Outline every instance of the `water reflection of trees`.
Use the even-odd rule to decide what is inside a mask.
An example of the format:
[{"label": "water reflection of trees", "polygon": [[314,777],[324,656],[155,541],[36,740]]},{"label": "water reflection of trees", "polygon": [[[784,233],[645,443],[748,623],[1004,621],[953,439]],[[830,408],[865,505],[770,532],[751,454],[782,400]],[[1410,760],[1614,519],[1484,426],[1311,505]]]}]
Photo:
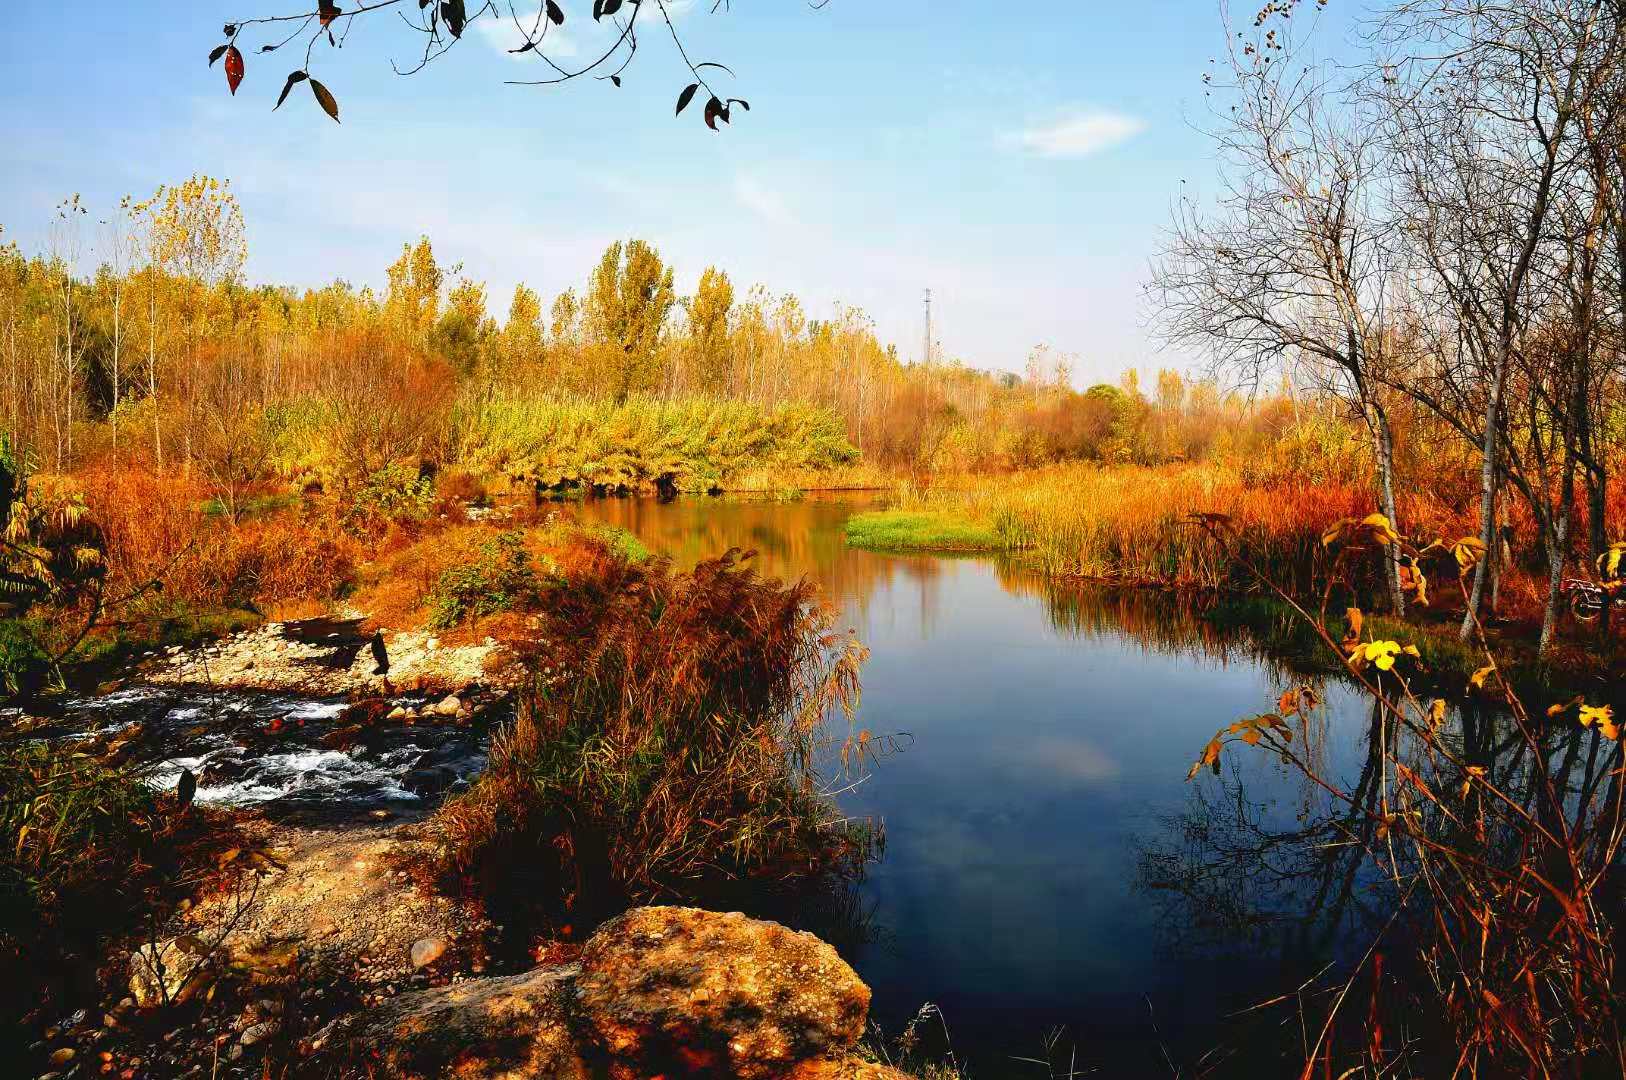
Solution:
[{"label": "water reflection of trees", "polygon": [[[1278,997],[1263,1013],[1240,1013],[1229,1036],[1207,1062],[1215,1076],[1229,1073],[1215,1062],[1247,1060],[1241,1075],[1268,1075],[1262,1064],[1275,1045],[1284,1063],[1303,1064],[1299,1034],[1322,1023],[1345,974],[1381,934],[1392,980],[1427,979],[1434,975],[1399,946],[1425,938],[1438,916],[1413,883],[1431,870],[1405,845],[1389,842],[1381,826],[1401,766],[1421,776],[1430,749],[1403,728],[1382,722],[1382,706],[1375,702],[1358,739],[1359,750],[1330,773],[1350,799],[1341,801],[1303,780],[1285,807],[1280,796],[1285,777],[1299,776],[1258,757],[1230,757],[1218,776],[1205,773],[1192,787],[1183,810],[1160,820],[1160,830],[1138,846],[1136,888],[1157,914],[1158,947],[1176,967],[1200,959],[1244,964],[1256,972],[1274,970]],[[1571,821],[1619,808],[1620,760],[1616,744],[1594,729],[1558,724],[1528,740],[1510,713],[1480,701],[1467,701],[1450,710],[1438,740],[1537,819],[1550,821],[1555,813],[1541,786],[1550,778]],[[1478,846],[1489,861],[1520,862],[1515,847],[1529,838],[1491,830],[1424,799],[1416,801],[1416,829],[1445,848]],[[1624,913],[1619,887],[1601,890],[1600,917],[1617,926]],[[1299,717],[1294,732],[1302,745],[1325,741],[1329,731]],[[1356,1027],[1370,1018],[1365,1006],[1337,1019],[1339,1026]],[[1437,1016],[1404,1019],[1413,1032],[1438,1021]],[[1236,1001],[1238,1011],[1260,1002]]]},{"label": "water reflection of trees", "polygon": [[[1000,560],[995,567],[1001,585],[1014,595],[1033,597],[1042,603],[1053,629],[1072,637],[1130,638],[1148,653],[1179,656],[1196,655],[1225,664],[1241,661],[1262,665],[1276,675],[1292,675],[1293,667],[1256,633],[1237,622],[1213,617],[1217,597],[1210,593],[1099,586],[1086,582],[1068,582],[1040,576],[1010,560]],[[1293,621],[1283,612],[1279,617],[1285,628]]]},{"label": "water reflection of trees", "polygon": [[665,504],[652,499],[608,499],[591,501],[569,509],[585,521],[615,525],[636,535],[652,550],[686,566],[733,548],[756,551],[756,566],[763,575],[790,580],[806,577],[817,583],[827,598],[853,601],[862,612],[873,593],[901,578],[921,583],[927,593],[943,571],[944,561],[931,556],[884,556],[847,547],[844,525],[862,494],[842,493],[840,498],[807,497],[791,500],[681,498]]}]

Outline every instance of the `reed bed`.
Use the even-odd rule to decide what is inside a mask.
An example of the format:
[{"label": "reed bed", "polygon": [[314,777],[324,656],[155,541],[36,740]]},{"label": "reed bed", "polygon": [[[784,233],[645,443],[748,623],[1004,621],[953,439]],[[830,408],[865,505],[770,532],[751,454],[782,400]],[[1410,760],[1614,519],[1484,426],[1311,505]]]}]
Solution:
[{"label": "reed bed", "polygon": [[970,523],[991,529],[1005,550],[1022,552],[1025,560],[1044,573],[1122,583],[1221,589],[1237,583],[1236,567],[1192,522],[1194,514],[1227,514],[1267,566],[1297,579],[1316,563],[1324,530],[1339,518],[1367,513],[1371,495],[1350,485],[1250,485],[1239,469],[1213,464],[1152,467],[1117,466],[1111,468],[1079,463],[979,481],[964,491],[904,491],[897,508],[902,512],[951,511]]},{"label": "reed bed", "polygon": [[748,477],[756,487],[767,483],[765,473],[798,477],[852,466],[859,458],[838,415],[824,408],[795,404],[766,408],[743,402],[700,398],[672,401],[636,399],[623,403],[498,390],[467,394],[453,409],[451,460],[466,471],[521,487],[557,490],[710,492],[727,489],[736,478]]}]

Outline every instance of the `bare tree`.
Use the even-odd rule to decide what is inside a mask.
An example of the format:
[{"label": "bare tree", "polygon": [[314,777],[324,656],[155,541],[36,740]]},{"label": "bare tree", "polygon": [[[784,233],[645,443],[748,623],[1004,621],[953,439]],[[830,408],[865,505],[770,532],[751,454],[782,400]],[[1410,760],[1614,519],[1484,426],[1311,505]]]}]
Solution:
[{"label": "bare tree", "polygon": [[[1566,307],[1558,302],[1576,264],[1560,227],[1567,200],[1584,201],[1578,121],[1601,91],[1604,58],[1620,47],[1620,19],[1609,0],[1542,0],[1489,4],[1473,0],[1412,0],[1395,5],[1377,25],[1376,41],[1391,57],[1381,68],[1401,226],[1412,260],[1420,305],[1440,331],[1431,369],[1396,383],[1481,447],[1480,540],[1495,550],[1498,488],[1505,477],[1527,498],[1542,534],[1552,581],[1542,641],[1550,643],[1567,545],[1575,449],[1574,396],[1553,389],[1571,379],[1550,369],[1554,359],[1571,365],[1577,354],[1572,346],[1553,354],[1547,326]],[[1471,636],[1489,573],[1483,560],[1477,566],[1461,634]],[[1521,418],[1527,438],[1523,450],[1510,439],[1509,385],[1529,395]]]},{"label": "bare tree", "polygon": [[[1322,386],[1349,401],[1371,432],[1382,511],[1397,525],[1393,434],[1381,391],[1393,361],[1386,324],[1395,275],[1384,187],[1381,129],[1348,86],[1338,86],[1330,69],[1296,63],[1288,29],[1297,2],[1262,10],[1251,35],[1228,32],[1226,69],[1204,79],[1229,107],[1215,109],[1216,123],[1210,132],[1223,168],[1220,194],[1207,205],[1193,198],[1182,201],[1153,282],[1167,340],[1205,352],[1220,366],[1239,371],[1256,382],[1289,358],[1301,360]],[[1404,611],[1400,563],[1393,561],[1386,576],[1394,610]]]}]

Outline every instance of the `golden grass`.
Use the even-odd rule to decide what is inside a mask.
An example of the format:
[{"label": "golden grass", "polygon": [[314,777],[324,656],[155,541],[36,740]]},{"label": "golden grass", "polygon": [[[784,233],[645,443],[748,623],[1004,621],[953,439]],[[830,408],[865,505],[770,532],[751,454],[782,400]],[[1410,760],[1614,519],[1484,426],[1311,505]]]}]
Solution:
[{"label": "golden grass", "polygon": [[1221,587],[1233,583],[1236,568],[1190,520],[1197,513],[1226,513],[1266,565],[1299,569],[1314,564],[1323,530],[1339,517],[1363,515],[1372,509],[1371,494],[1345,484],[1249,486],[1238,469],[1211,464],[1150,467],[1093,465],[1078,463],[975,481],[964,491],[905,491],[899,509],[952,511],[970,524],[991,529],[1009,549],[1021,549],[1030,562],[1045,573],[1126,583],[1194,587]]}]

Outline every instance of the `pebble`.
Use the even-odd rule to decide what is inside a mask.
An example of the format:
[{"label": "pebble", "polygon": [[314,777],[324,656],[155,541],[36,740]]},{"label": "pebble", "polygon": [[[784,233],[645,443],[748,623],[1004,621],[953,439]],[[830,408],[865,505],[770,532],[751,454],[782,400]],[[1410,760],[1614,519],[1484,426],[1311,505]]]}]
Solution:
[{"label": "pebble", "polygon": [[411,948],[411,963],[416,968],[422,968],[438,960],[447,951],[447,944],[444,939],[436,938],[423,938],[414,943]]},{"label": "pebble", "polygon": [[273,1021],[265,1021],[251,1026],[243,1031],[238,1039],[241,1046],[250,1046],[275,1033],[278,1025]]}]

